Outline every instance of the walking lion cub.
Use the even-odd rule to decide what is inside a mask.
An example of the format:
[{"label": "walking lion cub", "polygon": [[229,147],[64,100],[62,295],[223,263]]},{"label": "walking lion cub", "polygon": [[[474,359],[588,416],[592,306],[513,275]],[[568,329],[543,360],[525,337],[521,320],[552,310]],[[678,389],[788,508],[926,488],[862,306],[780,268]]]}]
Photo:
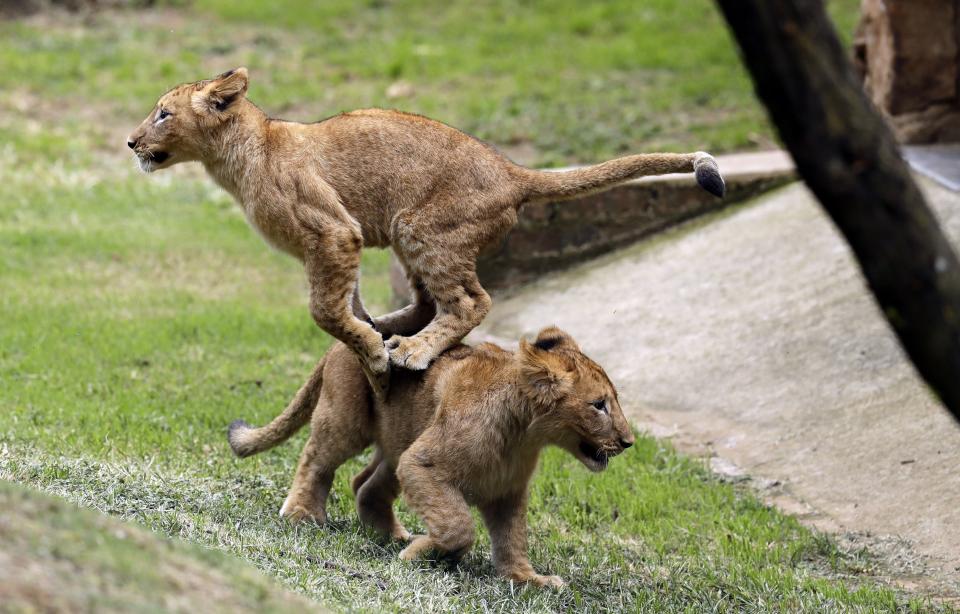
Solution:
[{"label": "walking lion cub", "polygon": [[[479,251],[500,241],[517,222],[519,208],[528,203],[562,200],[605,190],[637,176],[693,171],[703,188],[720,197],[725,187],[714,158],[705,153],[633,155],[565,172],[545,172],[517,166],[490,146],[445,124],[412,114],[375,109],[352,111],[310,125],[271,118],[247,99],[248,72],[240,67],[211,79],[180,85],[165,93],[127,141],[143,171],[151,172],[187,161],[200,161],[214,180],[232,194],[250,222],[270,243],[303,261],[310,286],[310,310],[316,324],[356,352],[377,394],[385,395],[390,365],[421,371],[444,350],[456,344],[485,318],[492,301],[477,279],[475,264]],[[360,255],[363,246],[392,246],[410,281],[414,304],[375,320],[363,308],[358,289]],[[387,329],[410,329],[416,334],[388,338]]]},{"label": "walking lion cub", "polygon": [[636,441],[621,411],[616,391],[602,368],[582,353],[573,338],[553,326],[540,332],[533,344],[521,340],[519,351],[509,352],[489,343],[473,347],[460,345],[446,351],[424,372],[398,371],[393,374],[389,402],[376,399],[355,355],[339,343],[328,352],[285,411],[266,426],[256,429],[239,420],[229,426],[229,444],[241,458],[263,451],[284,441],[311,419],[311,433],[280,515],[295,519],[326,520],[326,502],[337,467],[373,443],[377,446],[372,461],[352,481],[360,521],[393,539],[411,539],[391,507],[399,492],[427,526],[427,535],[415,537],[399,556],[410,561],[429,549],[457,560],[473,545],[475,530],[469,506],[478,506],[491,537],[496,572],[513,580],[560,588],[563,584],[559,577],[538,575],[527,558],[526,509],[528,485],[543,446],[561,446],[592,471],[604,471],[609,460]]}]

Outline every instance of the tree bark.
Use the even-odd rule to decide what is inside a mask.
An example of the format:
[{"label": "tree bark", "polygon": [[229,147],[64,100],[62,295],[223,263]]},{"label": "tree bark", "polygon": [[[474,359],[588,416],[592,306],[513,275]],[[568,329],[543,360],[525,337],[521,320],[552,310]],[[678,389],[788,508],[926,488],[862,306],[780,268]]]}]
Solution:
[{"label": "tree bark", "polygon": [[751,73],[758,94],[797,165],[797,169],[853,249],[871,291],[917,370],[951,413],[960,421],[960,265],[902,158],[892,133],[865,95],[820,0],[717,0],[742,52],[742,58]]}]

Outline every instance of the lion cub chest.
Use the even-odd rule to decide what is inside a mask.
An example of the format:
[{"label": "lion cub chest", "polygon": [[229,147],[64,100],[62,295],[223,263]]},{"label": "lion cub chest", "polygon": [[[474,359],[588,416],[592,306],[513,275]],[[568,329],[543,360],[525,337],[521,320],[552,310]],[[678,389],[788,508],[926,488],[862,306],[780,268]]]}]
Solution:
[{"label": "lion cub chest", "polygon": [[301,260],[304,254],[301,233],[291,210],[281,204],[272,203],[268,201],[253,200],[241,205],[248,222],[268,244]]},{"label": "lion cub chest", "polygon": [[538,454],[517,450],[514,454],[492,459],[473,468],[460,484],[462,493],[466,501],[472,505],[482,505],[516,492],[525,492],[537,464]]},{"label": "lion cub chest", "polygon": [[206,165],[206,168],[210,176],[223,188],[231,194],[243,212],[249,224],[271,246],[302,260],[304,252],[301,232],[293,210],[294,204],[286,193],[274,184],[268,181],[262,182],[252,181],[234,182],[223,166]]}]

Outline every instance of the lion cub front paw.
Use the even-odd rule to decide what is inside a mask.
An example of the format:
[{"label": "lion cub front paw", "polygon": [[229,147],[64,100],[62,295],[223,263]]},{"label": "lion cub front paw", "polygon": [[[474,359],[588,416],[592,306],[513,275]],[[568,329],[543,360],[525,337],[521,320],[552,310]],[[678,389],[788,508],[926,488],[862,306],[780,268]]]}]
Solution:
[{"label": "lion cub front paw", "polygon": [[402,550],[398,555],[399,559],[406,561],[412,561],[420,557],[422,553],[430,548],[432,543],[429,537],[424,535],[412,536],[412,540],[407,547]]},{"label": "lion cub front paw", "polygon": [[434,357],[432,347],[415,337],[405,337],[394,335],[385,344],[389,351],[390,362],[397,367],[418,371],[426,369]]},{"label": "lion cub front paw", "polygon": [[366,361],[367,366],[373,373],[380,374],[386,373],[389,371],[390,363],[390,355],[384,345],[380,345],[374,350],[366,356]]}]

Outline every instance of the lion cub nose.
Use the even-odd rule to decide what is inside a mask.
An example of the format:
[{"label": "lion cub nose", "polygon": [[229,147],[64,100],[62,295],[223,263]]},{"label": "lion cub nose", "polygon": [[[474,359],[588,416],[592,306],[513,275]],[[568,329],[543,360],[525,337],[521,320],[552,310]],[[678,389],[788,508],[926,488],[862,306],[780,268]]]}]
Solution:
[{"label": "lion cub nose", "polygon": [[137,145],[137,141],[132,139],[128,139],[127,141],[127,145],[130,149],[134,149]]},{"label": "lion cub nose", "polygon": [[621,438],[619,442],[622,448],[626,449],[631,447],[634,443],[634,439],[632,437],[630,440],[622,439]]}]

